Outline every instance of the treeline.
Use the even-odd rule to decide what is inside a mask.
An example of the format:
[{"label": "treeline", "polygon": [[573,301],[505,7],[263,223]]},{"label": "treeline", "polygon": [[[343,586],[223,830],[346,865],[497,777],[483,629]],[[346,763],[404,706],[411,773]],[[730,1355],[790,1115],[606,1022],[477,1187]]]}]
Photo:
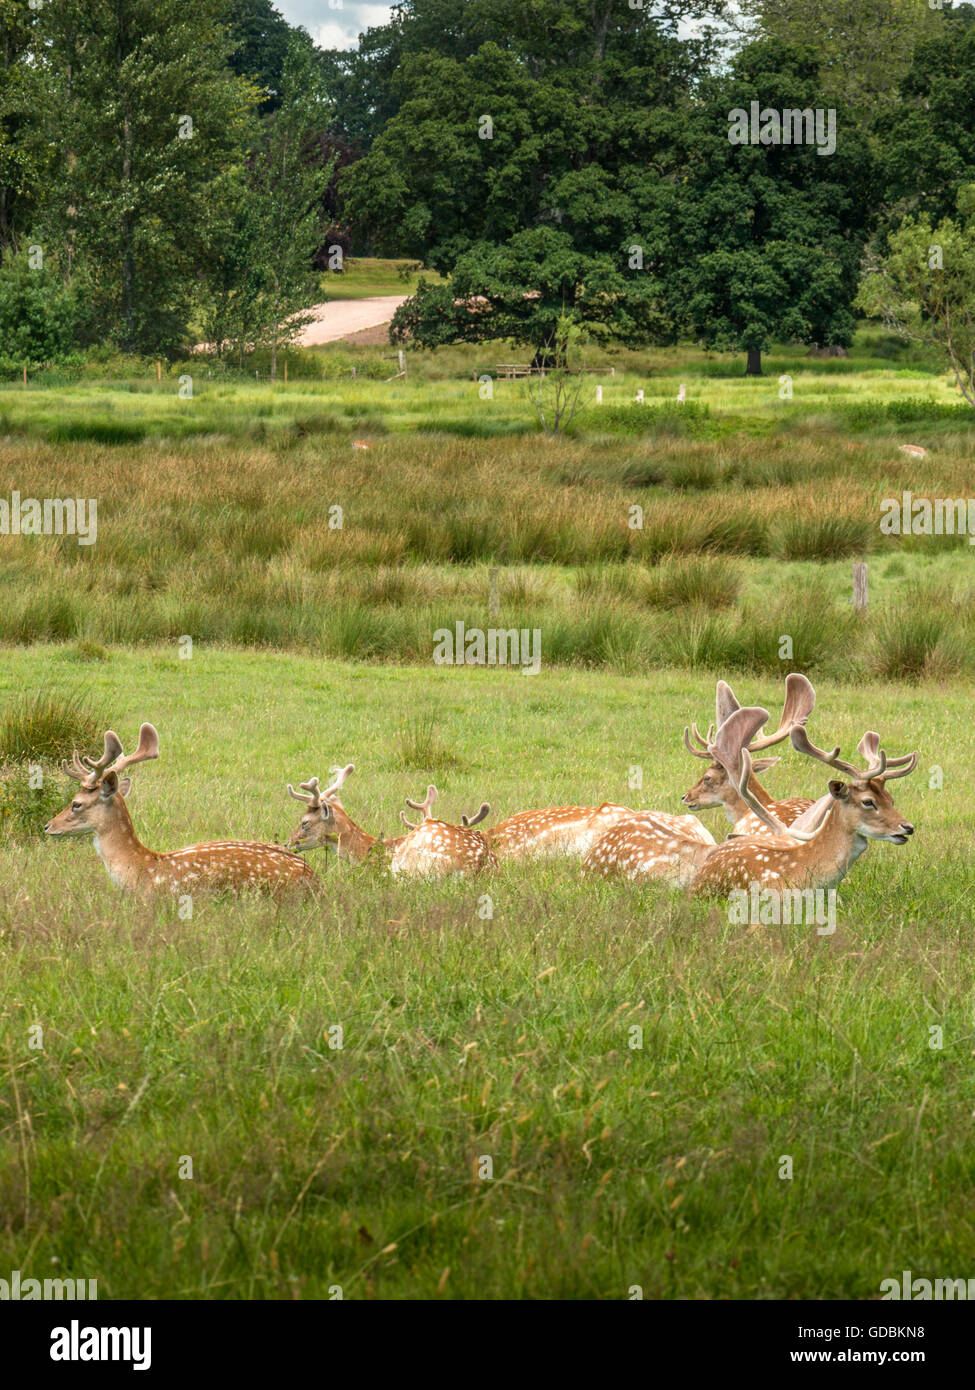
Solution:
[{"label": "treeline", "polygon": [[262,0],[63,0],[32,10],[28,0],[0,0],[4,68],[0,77],[0,358],[47,360],[85,343],[106,342],[128,352],[175,355],[197,338],[240,356],[253,344],[275,349],[318,295],[317,272],[351,250],[416,259],[451,279],[422,286],[396,317],[393,332],[422,346],[510,337],[543,353],[555,353],[567,317],[591,336],[642,345],[687,339],[745,354],[751,372],[774,340],[838,351],[850,344],[858,312],[881,314],[898,330],[937,343],[971,393],[975,147],[975,9],[931,6],[926,0],[751,0],[726,11],[725,0],[532,0],[406,0],[350,52],[324,52]]}]

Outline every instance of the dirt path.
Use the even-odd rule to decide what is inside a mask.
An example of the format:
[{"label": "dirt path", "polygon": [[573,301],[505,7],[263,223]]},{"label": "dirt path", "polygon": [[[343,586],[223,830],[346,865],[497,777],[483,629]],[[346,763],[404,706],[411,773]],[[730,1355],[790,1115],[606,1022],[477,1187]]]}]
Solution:
[{"label": "dirt path", "polygon": [[352,300],[331,301],[312,307],[310,311],[315,314],[315,321],[309,324],[296,341],[303,346],[312,346],[340,340],[362,331],[379,327],[388,323],[396,310],[409,296],[381,296]]}]

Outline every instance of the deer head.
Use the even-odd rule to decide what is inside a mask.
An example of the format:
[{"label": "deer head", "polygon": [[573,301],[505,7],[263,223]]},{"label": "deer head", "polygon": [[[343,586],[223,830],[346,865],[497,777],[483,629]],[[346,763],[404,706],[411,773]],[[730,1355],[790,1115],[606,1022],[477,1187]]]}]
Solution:
[{"label": "deer head", "polygon": [[[684,745],[690,753],[708,762],[708,766],[699,780],[682,796],[682,802],[693,810],[720,805],[725,807],[730,820],[734,823],[742,813],[741,801],[724,765],[712,756],[710,751],[715,729],[720,730],[730,717],[742,708],[727,682],[718,681],[716,691],[716,721],[705,738],[699,733],[696,724],[684,729]],[[815,692],[807,678],[799,673],[791,673],[786,679],[786,694],[779,725],[774,733],[754,737],[749,747],[750,754],[786,741],[794,727],[804,726],[815,705]],[[778,757],[751,759],[751,773],[757,774],[769,769],[779,761]]]},{"label": "deer head", "polygon": [[296,791],[290,783],[286,786],[291,797],[304,803],[307,808],[294,832],[286,844],[288,848],[299,852],[321,846],[327,851],[338,846],[340,836],[358,829],[337,799],[337,795],[355,766],[351,763],[336,772],[334,780],[325,790],[321,790],[318,777],[313,777],[307,782],[299,784],[300,790]]},{"label": "deer head", "polygon": [[886,840],[903,845],[914,832],[914,826],[902,818],[886,786],[889,781],[906,776],[915,769],[919,755],[918,751],[891,759],[881,748],[879,736],[874,730],[866,732],[858,745],[858,751],[866,761],[866,767],[858,768],[839,757],[839,745],[829,753],[811,744],[804,728],[797,728],[792,731],[791,740],[797,750],[847,775],[852,781],[831,780],[828,784],[829,797],[838,808],[841,822],[862,839]]},{"label": "deer head", "polygon": [[105,834],[117,820],[119,804],[131,788],[131,778],[119,775],[128,768],[140,762],[157,758],[159,754],[158,733],[152,724],[142,723],[138,747],[132,754],[125,755],[119,737],[111,729],[104,735],[104,752],[97,761],[88,757],[81,758],[75,749],[71,763],[63,760],[62,768],[66,775],[78,781],[80,786],[70,804],[45,826],[45,833],[54,836],[74,834]]},{"label": "deer head", "polygon": [[889,760],[879,745],[879,734],[866,732],[857,748],[868,764],[862,769],[840,759],[838,746],[829,753],[812,745],[803,726],[794,727],[790,736],[795,749],[848,775],[852,782],[829,781],[829,804],[816,803],[804,817],[787,827],[750,791],[751,764],[749,740],[769,715],[758,707],[736,711],[719,730],[710,749],[747,805],[773,833],[804,844],[814,840],[822,831],[830,812],[844,831],[863,840],[885,839],[902,845],[913,832],[913,825],[903,820],[884,784],[887,780],[908,775],[917,764],[918,752]]}]

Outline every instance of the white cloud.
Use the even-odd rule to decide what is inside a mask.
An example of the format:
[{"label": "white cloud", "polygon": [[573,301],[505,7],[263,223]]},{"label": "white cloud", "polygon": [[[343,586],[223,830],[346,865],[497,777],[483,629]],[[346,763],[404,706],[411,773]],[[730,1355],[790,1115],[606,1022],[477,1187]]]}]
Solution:
[{"label": "white cloud", "polygon": [[318,45],[324,48],[355,48],[359,34],[366,29],[387,23],[392,13],[391,5],[374,0],[334,0],[331,5],[328,0],[275,0],[276,6],[291,24],[305,27]]}]

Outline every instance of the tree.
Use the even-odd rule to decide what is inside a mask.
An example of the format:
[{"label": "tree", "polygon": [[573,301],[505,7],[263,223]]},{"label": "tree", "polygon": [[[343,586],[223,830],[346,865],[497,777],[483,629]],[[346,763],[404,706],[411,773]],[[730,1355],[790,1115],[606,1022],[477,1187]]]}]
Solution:
[{"label": "tree", "polygon": [[237,75],[249,79],[262,91],[262,98],[259,109],[263,116],[279,108],[285,67],[290,44],[301,41],[312,50],[312,40],[304,29],[293,28],[269,0],[230,0],[228,19],[230,36],[236,46],[230,57],[230,66]]},{"label": "tree", "polygon": [[[555,320],[563,312],[597,326],[611,325],[627,341],[645,341],[649,332],[668,334],[653,272],[633,243],[656,184],[678,177],[674,156],[696,78],[704,70],[709,44],[676,38],[670,22],[608,0],[543,0],[529,7],[509,0],[477,0],[463,8],[444,0],[413,0],[395,30],[394,39],[435,14],[446,24],[459,56],[447,56],[438,48],[405,54],[393,83],[396,108],[364,158],[346,172],[341,184],[346,214],[355,225],[367,228],[378,252],[410,256],[453,278],[450,289],[427,287],[397,317],[397,332],[409,328],[423,342],[447,341],[443,327],[469,341],[506,333],[537,347],[552,343]],[[452,302],[481,296],[489,308],[476,314]]]},{"label": "tree", "polygon": [[952,369],[965,400],[975,408],[975,184],[960,189],[957,198],[960,220],[946,219],[933,227],[927,213],[906,219],[890,237],[887,253],[882,259],[871,258],[857,301],[865,313],[880,317],[900,336],[935,347]]},{"label": "tree", "polygon": [[899,103],[893,110],[879,114],[876,124],[876,135],[881,158],[885,198],[895,227],[907,211],[926,211],[935,221],[953,214],[957,190],[975,178],[975,128],[971,119],[975,104],[975,8],[967,4],[943,16],[937,31],[922,38],[916,47],[911,67],[901,83]]},{"label": "tree", "polygon": [[564,314],[556,324],[554,342],[556,365],[533,378],[529,377],[527,385],[528,394],[546,434],[555,435],[563,433],[581,409],[585,379],[580,370],[572,371],[573,358],[578,355],[586,337],[579,325]]},{"label": "tree", "polygon": [[331,112],[315,57],[300,37],[292,36],[283,65],[279,106],[253,130],[254,145],[246,162],[228,182],[219,257],[212,268],[208,333],[220,351],[229,338],[241,358],[248,346],[265,345],[270,349],[272,379],[276,377],[278,348],[295,337],[310,318],[304,311],[321,295],[314,262],[321,245],[324,195],[333,173],[334,157],[321,158],[320,141]]},{"label": "tree", "polygon": [[804,0],[742,0],[740,7],[753,26],[752,36],[815,50],[819,64],[821,105],[842,107],[863,131],[876,122],[878,112],[893,109],[898,103],[898,86],[910,67],[916,45],[941,27],[943,15],[926,0],[818,0],[813,7]]},{"label": "tree", "polygon": [[44,142],[39,135],[39,113],[44,104],[39,69],[31,60],[36,13],[29,7],[28,0],[0,0],[0,251],[13,246],[19,233],[26,231],[36,205],[36,198],[44,164]]},{"label": "tree", "polygon": [[39,10],[40,41],[34,57],[43,67],[58,107],[58,123],[52,130],[58,161],[44,212],[48,237],[63,247],[66,264],[80,256],[89,269],[93,304],[106,338],[128,352],[175,354],[185,349],[199,284],[208,267],[209,200],[227,164],[239,155],[248,112],[255,100],[254,88],[230,71],[224,0],[73,0],[60,0]]},{"label": "tree", "polygon": [[432,348],[449,343],[509,339],[534,347],[537,358],[564,368],[564,324],[568,319],[592,337],[610,337],[636,345],[660,333],[654,281],[646,277],[629,281],[611,256],[577,250],[570,236],[549,226],[517,232],[505,244],[477,243],[457,259],[449,282],[435,286],[422,279],[415,295],[396,311],[390,329],[393,342],[410,340],[420,347]]},{"label": "tree", "polygon": [[[775,340],[846,347],[856,327],[852,307],[861,256],[876,200],[874,172],[869,152],[842,111],[837,112],[832,153],[825,111],[818,145],[815,125],[801,127],[810,143],[785,143],[774,138],[777,122],[780,138],[786,127],[773,113],[816,111],[819,67],[814,54],[770,41],[752,44],[734,59],[729,75],[703,84],[701,101],[686,129],[683,156],[685,172],[678,183],[657,186],[651,224],[665,246],[663,274],[673,315],[697,340],[715,348],[747,353],[746,374],[761,374],[761,355]],[[750,126],[753,112],[769,115],[754,143],[732,144],[729,133],[743,133],[742,119]]]}]

